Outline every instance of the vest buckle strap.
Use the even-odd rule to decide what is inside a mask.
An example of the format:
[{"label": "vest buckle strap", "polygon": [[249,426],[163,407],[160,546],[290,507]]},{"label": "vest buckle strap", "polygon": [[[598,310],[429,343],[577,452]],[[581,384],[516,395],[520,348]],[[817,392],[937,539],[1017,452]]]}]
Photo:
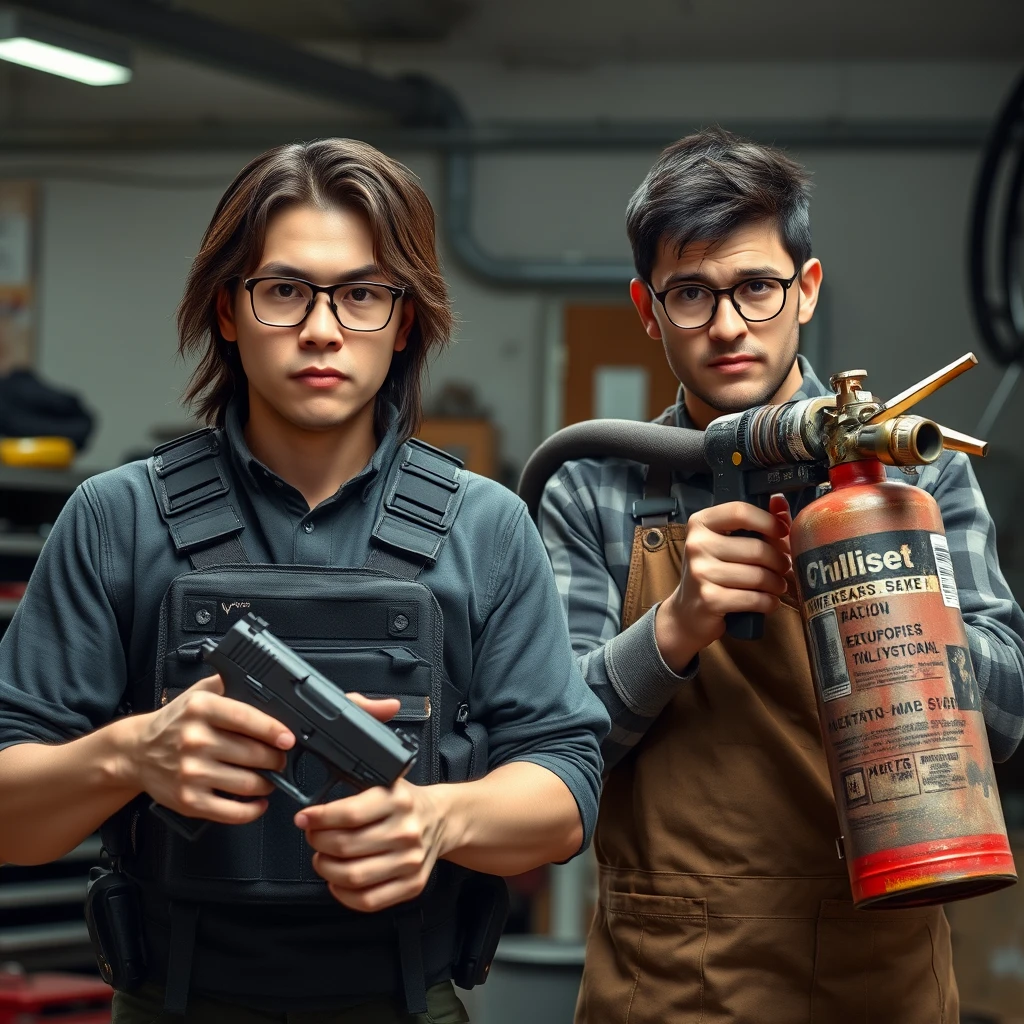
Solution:
[{"label": "vest buckle strap", "polygon": [[230,488],[219,464],[220,444],[214,432],[206,429],[158,446],[154,451],[152,462],[161,501],[162,510],[166,516],[175,516],[228,493]]},{"label": "vest buckle strap", "polygon": [[[419,568],[434,565],[444,544],[464,494],[462,466],[458,460],[415,439],[407,441],[386,488],[381,515],[372,534],[374,543],[392,550]],[[393,563],[372,555],[366,565],[392,572],[397,568]]]},{"label": "vest buckle strap", "polygon": [[187,554],[197,568],[196,558],[201,558],[202,564],[213,564],[212,558],[230,562],[248,561],[236,535],[244,529],[244,524],[230,499],[231,488],[223,460],[221,440],[213,429],[205,428],[158,446],[149,462],[149,477],[160,510],[178,554]]},{"label": "vest buckle strap", "polygon": [[[454,499],[459,490],[458,469],[434,459],[429,460],[422,458],[425,453],[410,451],[407,459],[402,462],[394,484],[385,501],[385,506],[388,511],[430,528],[446,532],[453,517]],[[451,474],[435,470],[451,469]]]}]

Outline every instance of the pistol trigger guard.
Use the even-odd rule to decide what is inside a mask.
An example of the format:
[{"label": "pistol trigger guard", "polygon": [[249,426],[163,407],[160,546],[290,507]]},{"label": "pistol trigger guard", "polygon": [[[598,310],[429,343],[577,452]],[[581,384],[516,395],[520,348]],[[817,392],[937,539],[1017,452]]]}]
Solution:
[{"label": "pistol trigger guard", "polygon": [[311,803],[321,804],[336,785],[346,779],[343,774],[324,762],[320,762],[325,764],[328,769],[329,775],[328,780],[325,784],[315,795],[312,799]]}]

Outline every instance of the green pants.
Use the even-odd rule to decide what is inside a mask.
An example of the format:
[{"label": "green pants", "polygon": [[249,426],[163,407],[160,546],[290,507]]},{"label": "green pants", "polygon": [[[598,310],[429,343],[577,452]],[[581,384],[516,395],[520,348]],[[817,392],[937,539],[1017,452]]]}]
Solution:
[{"label": "green pants", "polygon": [[444,982],[427,989],[427,1012],[423,1014],[409,1014],[398,1000],[383,999],[336,1011],[269,1012],[250,1008],[199,995],[190,997],[187,1013],[183,1017],[163,1012],[163,989],[149,983],[134,993],[115,992],[111,1024],[468,1024],[469,1018],[451,983]]}]

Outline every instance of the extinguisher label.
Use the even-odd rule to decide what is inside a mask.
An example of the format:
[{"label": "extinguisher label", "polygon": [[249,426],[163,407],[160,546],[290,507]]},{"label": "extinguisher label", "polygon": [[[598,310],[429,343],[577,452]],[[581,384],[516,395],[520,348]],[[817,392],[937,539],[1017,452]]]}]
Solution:
[{"label": "extinguisher label", "polygon": [[800,555],[796,561],[815,677],[825,703],[874,687],[932,680],[946,682],[948,670],[946,652],[932,626],[928,608],[941,597],[942,605],[956,607],[956,591],[946,538],[926,531],[887,531],[813,549]]}]

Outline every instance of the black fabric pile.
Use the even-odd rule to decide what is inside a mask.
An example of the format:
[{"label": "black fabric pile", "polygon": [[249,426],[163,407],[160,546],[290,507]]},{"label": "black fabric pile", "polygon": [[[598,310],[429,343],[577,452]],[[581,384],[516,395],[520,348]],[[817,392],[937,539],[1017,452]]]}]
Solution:
[{"label": "black fabric pile", "polygon": [[94,419],[75,394],[59,390],[40,381],[32,371],[19,369],[0,377],[0,436],[17,437],[59,436],[69,438],[79,451],[84,447],[93,429]]}]

